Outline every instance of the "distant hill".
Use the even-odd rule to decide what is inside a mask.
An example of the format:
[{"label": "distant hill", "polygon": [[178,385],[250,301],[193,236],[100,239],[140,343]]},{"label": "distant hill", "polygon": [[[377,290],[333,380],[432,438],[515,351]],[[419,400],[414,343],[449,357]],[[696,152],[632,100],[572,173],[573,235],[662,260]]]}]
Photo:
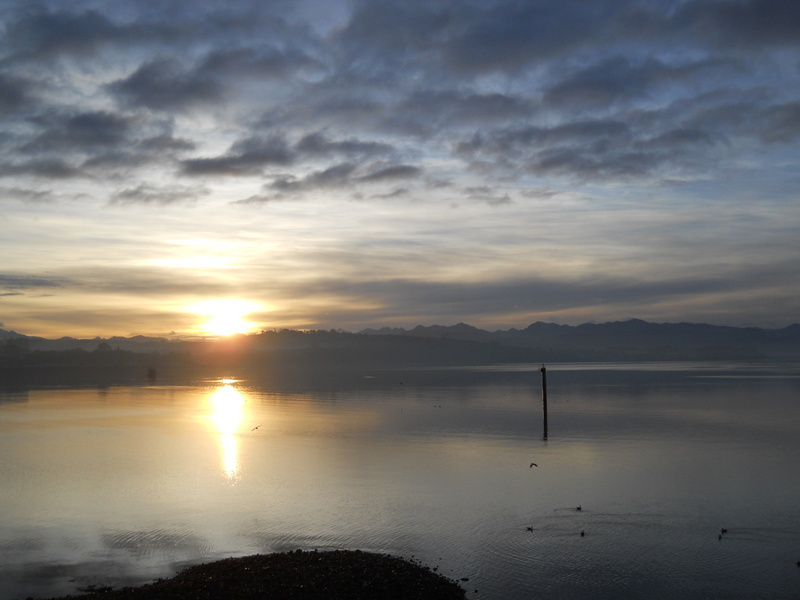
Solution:
[{"label": "distant hill", "polygon": [[123,365],[138,369],[143,365],[164,366],[248,365],[255,369],[281,365],[286,368],[310,366],[387,366],[485,364],[537,362],[683,360],[800,360],[800,325],[796,324],[782,329],[742,328],[684,323],[654,323],[634,319],[623,321],[573,326],[536,322],[523,329],[486,331],[464,323],[448,326],[418,326],[408,330],[397,328],[367,329],[360,332],[280,330],[213,340],[176,340],[144,336],[80,339],[66,337],[53,340],[0,330],[0,366],[5,369],[34,368],[39,369]]},{"label": "distant hill", "polygon": [[497,343],[511,347],[535,348],[558,355],[567,355],[576,360],[703,360],[750,359],[800,360],[800,323],[780,329],[743,328],[685,323],[652,323],[637,319],[598,324],[588,323],[575,326],[536,322],[523,329],[486,331],[461,323],[451,326],[418,326],[410,330],[365,329],[361,333],[367,335],[399,335],[416,337],[463,340],[487,343]]},{"label": "distant hill", "polygon": [[0,341],[8,346],[15,346],[31,351],[56,351],[80,349],[87,351],[92,351],[104,344],[112,349],[136,352],[167,352],[176,347],[178,343],[167,338],[142,336],[101,338],[99,337],[82,339],[69,337],[64,337],[57,339],[48,339],[40,337],[28,336],[12,331],[0,330]]}]

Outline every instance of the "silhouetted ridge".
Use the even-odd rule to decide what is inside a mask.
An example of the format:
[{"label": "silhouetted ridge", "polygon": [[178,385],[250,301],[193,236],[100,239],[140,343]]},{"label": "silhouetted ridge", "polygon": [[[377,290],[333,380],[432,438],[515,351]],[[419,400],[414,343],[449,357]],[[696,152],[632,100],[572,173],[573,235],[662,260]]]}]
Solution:
[{"label": "silhouetted ridge", "polygon": [[723,360],[800,360],[800,325],[796,324],[778,330],[683,323],[652,323],[637,319],[604,323],[587,323],[575,326],[536,322],[523,329],[486,331],[467,324],[419,326],[407,331],[400,328],[367,329],[359,333],[329,330],[310,331],[284,330],[216,339],[175,340],[143,336],[82,339],[67,337],[51,340],[0,330],[0,369],[6,374],[24,369],[51,372],[58,369],[100,369],[111,373],[114,369],[136,374],[145,368],[168,369],[198,369],[238,367],[254,370],[326,367],[387,367],[588,361]]},{"label": "silhouetted ridge", "polygon": [[[452,326],[418,326],[402,335],[468,340],[500,343],[506,346],[536,348],[558,354],[568,354],[571,360],[675,360],[758,359],[765,358],[795,360],[800,359],[800,325],[795,324],[782,329],[742,328],[704,324],[678,323],[653,323],[638,319],[601,323],[586,323],[575,326],[536,322],[521,330],[516,328],[487,332],[462,323]],[[365,330],[365,334],[375,335],[374,330]]]}]

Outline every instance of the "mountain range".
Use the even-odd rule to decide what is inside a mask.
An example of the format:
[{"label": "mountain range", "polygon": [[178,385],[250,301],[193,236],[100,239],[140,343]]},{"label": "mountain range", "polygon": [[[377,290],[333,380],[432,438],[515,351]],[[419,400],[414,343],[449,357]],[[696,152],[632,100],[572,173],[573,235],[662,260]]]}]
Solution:
[{"label": "mountain range", "polygon": [[559,353],[596,355],[591,359],[602,359],[603,352],[612,360],[620,354],[627,354],[632,359],[648,359],[661,360],[669,358],[671,354],[676,358],[702,358],[704,353],[711,359],[732,357],[736,355],[746,358],[800,359],[800,323],[779,329],[745,328],[687,323],[653,323],[638,319],[625,320],[598,324],[588,323],[575,326],[536,322],[523,329],[514,328],[490,332],[462,323],[452,326],[418,326],[408,331],[385,328],[377,330],[369,329],[361,333],[372,335],[407,335],[432,338],[433,337],[499,343],[507,346],[546,349]]},{"label": "mountain range", "polygon": [[[366,329],[356,333],[337,331],[263,331],[259,334],[235,336],[241,347],[256,351],[280,352],[313,349],[321,355],[326,350],[340,353],[344,350],[362,356],[378,348],[392,356],[422,354],[428,357],[440,356],[445,360],[448,352],[462,358],[474,353],[476,359],[515,362],[539,361],[690,360],[800,360],[800,323],[779,329],[722,326],[687,323],[654,323],[636,319],[596,324],[588,323],[575,326],[536,322],[523,329],[487,331],[464,323],[448,326],[418,326],[408,330],[399,328]],[[21,353],[112,350],[153,354],[191,353],[199,347],[207,348],[216,343],[229,346],[232,341],[201,339],[191,340],[141,336],[80,339],[68,337],[53,339],[29,336],[0,329],[0,347],[5,355]]]}]

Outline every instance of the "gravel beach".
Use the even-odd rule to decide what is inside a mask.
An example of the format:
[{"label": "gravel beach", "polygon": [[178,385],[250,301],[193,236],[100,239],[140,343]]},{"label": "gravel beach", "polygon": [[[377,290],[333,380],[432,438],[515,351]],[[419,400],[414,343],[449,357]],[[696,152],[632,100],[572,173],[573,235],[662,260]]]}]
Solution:
[{"label": "gravel beach", "polygon": [[466,598],[465,591],[455,582],[416,562],[387,555],[358,551],[297,551],[226,559],[189,568],[172,577],[141,586],[107,590],[94,590],[84,594],[50,600],[209,600],[213,599],[244,600],[457,600]]}]

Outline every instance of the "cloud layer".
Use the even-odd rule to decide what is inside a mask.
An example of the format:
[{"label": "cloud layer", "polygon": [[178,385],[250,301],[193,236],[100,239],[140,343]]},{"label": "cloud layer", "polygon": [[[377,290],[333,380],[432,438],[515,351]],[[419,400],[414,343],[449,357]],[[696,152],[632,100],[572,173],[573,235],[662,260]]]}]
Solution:
[{"label": "cloud layer", "polygon": [[[181,307],[206,297],[245,297],[264,303],[263,326],[346,327],[466,321],[483,326],[519,326],[538,319],[568,322],[632,317],[781,326],[796,320],[800,170],[800,5],[792,0],[690,0],[674,4],[642,0],[493,1],[309,0],[263,2],[25,1],[6,1],[0,11],[0,214],[9,233],[0,240],[0,320],[26,333],[89,332],[92,312],[119,315],[116,327],[97,320],[97,334],[193,328]],[[80,323],[57,315],[86,310]]]}]

